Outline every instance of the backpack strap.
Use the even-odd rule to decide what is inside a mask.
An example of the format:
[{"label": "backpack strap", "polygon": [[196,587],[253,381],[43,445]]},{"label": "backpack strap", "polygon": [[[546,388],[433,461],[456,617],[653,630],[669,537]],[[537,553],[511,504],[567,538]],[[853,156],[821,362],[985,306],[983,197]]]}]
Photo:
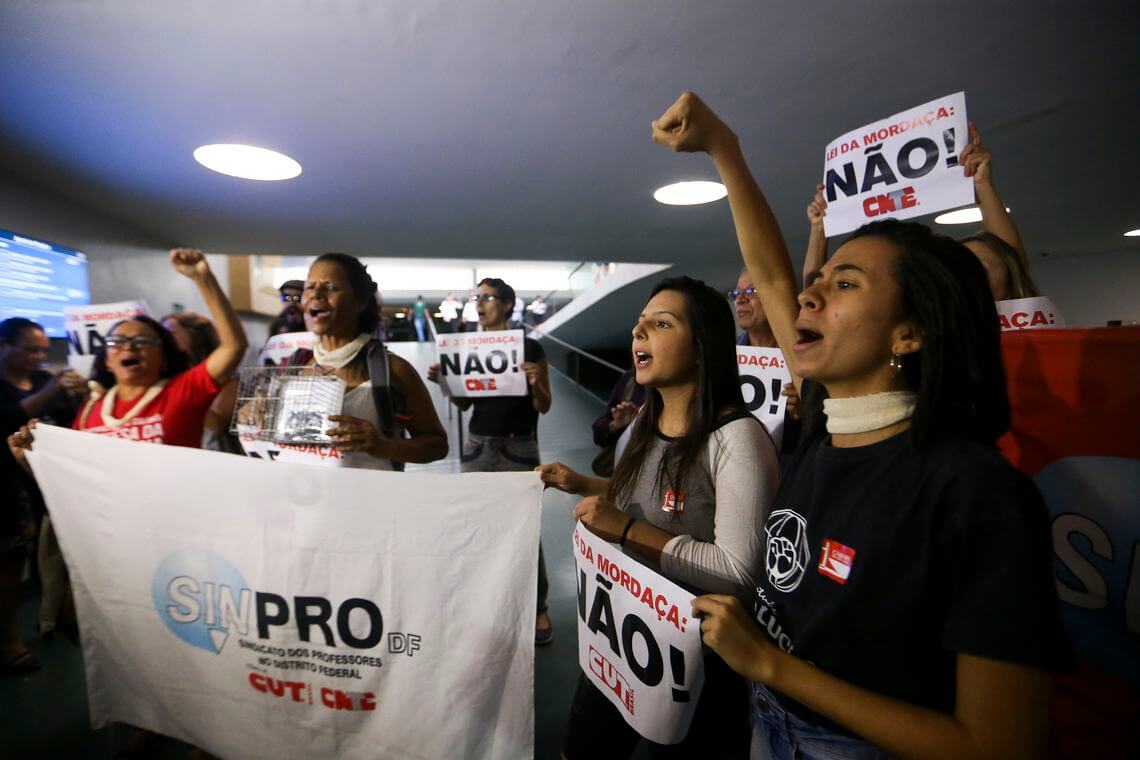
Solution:
[{"label": "backpack strap", "polygon": [[[371,341],[367,348],[366,358],[373,400],[380,425],[380,432],[385,436],[398,438],[407,437],[403,421],[410,419],[406,399],[401,391],[392,384],[390,359],[386,348],[381,341]],[[403,471],[406,463],[391,460],[394,470]]]}]

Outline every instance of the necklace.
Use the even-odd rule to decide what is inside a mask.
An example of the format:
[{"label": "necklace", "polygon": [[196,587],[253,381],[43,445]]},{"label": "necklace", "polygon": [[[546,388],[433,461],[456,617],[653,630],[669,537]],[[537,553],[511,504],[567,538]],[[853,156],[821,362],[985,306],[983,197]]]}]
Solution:
[{"label": "necklace", "polygon": [[126,412],[122,418],[118,418],[113,415],[114,406],[118,393],[118,385],[114,386],[103,396],[101,404],[102,419],[105,426],[111,428],[117,428],[140,414],[143,410],[163,389],[167,385],[168,379],[161,379],[147,389],[131,408]]}]

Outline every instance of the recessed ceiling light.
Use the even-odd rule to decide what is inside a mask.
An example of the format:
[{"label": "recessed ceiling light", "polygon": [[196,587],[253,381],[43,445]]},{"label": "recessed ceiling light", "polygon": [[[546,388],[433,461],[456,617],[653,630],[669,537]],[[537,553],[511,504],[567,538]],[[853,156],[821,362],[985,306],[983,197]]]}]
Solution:
[{"label": "recessed ceiling light", "polygon": [[718,182],[706,181],[684,181],[671,184],[660,188],[655,191],[653,196],[658,202],[668,205],[697,205],[713,202],[727,196],[727,191],[724,185]]},{"label": "recessed ceiling light", "polygon": [[1123,236],[1130,237],[1140,237],[1140,228],[1125,232]]},{"label": "recessed ceiling light", "polygon": [[298,162],[286,155],[269,149],[253,146],[237,144],[213,144],[199,147],[193,153],[194,159],[207,168],[226,175],[247,179],[267,181],[291,179],[301,174],[302,168]]},{"label": "recessed ceiling light", "polygon": [[[982,214],[980,208],[976,206],[972,206],[944,213],[934,218],[934,223],[944,225],[950,225],[974,223],[978,223],[982,221]],[[1006,206],[1006,211],[1009,212],[1010,208]]]}]

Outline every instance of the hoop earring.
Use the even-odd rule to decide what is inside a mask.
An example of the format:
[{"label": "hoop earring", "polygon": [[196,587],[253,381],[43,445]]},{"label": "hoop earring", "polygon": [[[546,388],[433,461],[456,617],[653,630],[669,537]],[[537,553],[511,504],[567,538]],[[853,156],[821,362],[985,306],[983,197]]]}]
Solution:
[{"label": "hoop earring", "polygon": [[892,376],[896,377],[903,371],[903,359],[901,355],[894,353],[889,361],[889,365],[892,371]]}]

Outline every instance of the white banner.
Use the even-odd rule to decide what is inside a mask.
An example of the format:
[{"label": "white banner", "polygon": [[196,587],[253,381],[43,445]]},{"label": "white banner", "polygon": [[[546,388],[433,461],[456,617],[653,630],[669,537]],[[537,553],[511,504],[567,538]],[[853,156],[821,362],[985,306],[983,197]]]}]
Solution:
[{"label": "white banner", "polygon": [[84,377],[89,377],[94,361],[94,354],[101,347],[108,331],[118,322],[140,315],[153,316],[144,300],[137,300],[82,306],[63,306],[65,332],[68,340],[68,366]]},{"label": "white banner", "polygon": [[535,473],[407,474],[283,465],[186,448],[147,445],[41,425],[29,460],[41,486],[70,571],[79,618],[93,727],[119,721],[171,735],[224,758],[530,758],[533,754],[533,640],[541,483]]},{"label": "white banner", "polygon": [[519,365],[524,362],[524,330],[507,330],[500,331],[448,334],[438,336],[437,342],[440,364],[440,384],[445,396],[462,397],[526,396],[527,392],[526,376]]},{"label": "white banner", "polygon": [[958,165],[957,157],[969,140],[964,91],[932,101],[848,132],[830,143],[826,148],[823,184],[828,206],[824,222],[827,237],[849,232],[868,222],[889,217],[906,219],[974,203],[973,183]]},{"label": "white banner", "polygon": [[627,723],[646,739],[663,744],[676,744],[685,738],[704,682],[704,673],[699,621],[690,617],[694,596],[676,584],[624,554],[619,548],[598,538],[579,522],[574,529],[574,553],[577,565],[579,665],[591,682],[617,707]]},{"label": "white banner", "polygon": [[764,424],[775,443],[777,451],[781,450],[783,431],[788,398],[782,395],[783,386],[791,381],[791,375],[780,349],[737,345],[738,367],[742,392],[747,409]]},{"label": "white banner", "polygon": [[274,366],[281,365],[293,355],[297,350],[302,349],[310,350],[316,341],[316,335],[310,332],[295,332],[293,333],[283,333],[270,337],[259,352],[258,361],[258,366]]},{"label": "white banner", "polygon": [[1004,300],[995,302],[1002,331],[1017,331],[1026,329],[1059,328],[1066,326],[1063,318],[1050,299],[1046,297],[1034,297],[1030,298]]}]

